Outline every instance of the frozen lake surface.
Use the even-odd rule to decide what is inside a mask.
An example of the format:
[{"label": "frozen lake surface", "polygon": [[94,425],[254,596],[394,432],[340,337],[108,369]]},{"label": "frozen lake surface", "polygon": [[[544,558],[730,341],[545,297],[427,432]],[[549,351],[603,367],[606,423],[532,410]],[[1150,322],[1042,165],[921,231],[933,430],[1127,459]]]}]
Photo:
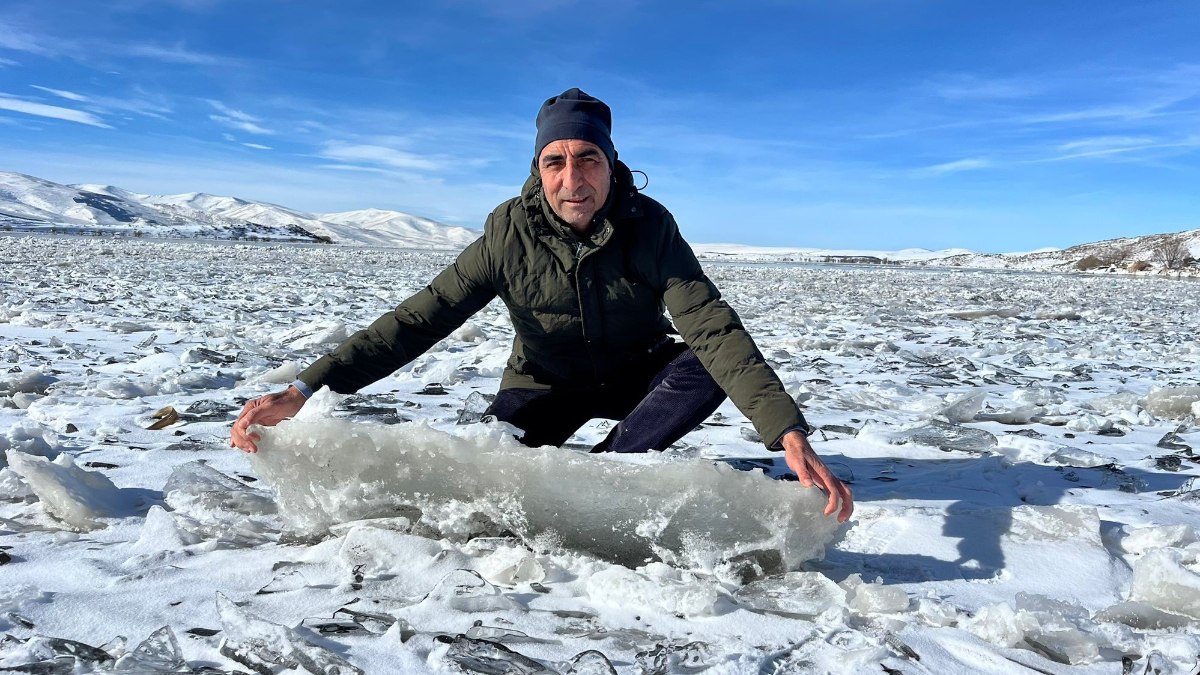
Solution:
[{"label": "frozen lake surface", "polygon": [[[811,514],[816,497],[793,484],[725,466],[769,455],[731,404],[663,455],[596,460],[576,450],[604,438],[608,422],[590,423],[562,450],[522,451],[497,428],[465,422],[498,384],[513,333],[502,306],[495,302],[418,361],[351,398],[326,397],[267,435],[261,458],[228,449],[228,428],[245,399],[278,389],[301,368],[422,286],[453,257],[445,254],[368,249],[157,242],[86,238],[0,237],[0,634],[0,668],[39,672],[387,672],[638,673],[979,672],[1119,673],[1195,673],[1200,640],[1200,469],[1192,450],[1200,445],[1200,286],[1166,279],[874,268],[711,265],[709,271],[818,430],[813,445],[856,493],[856,516],[841,528]],[[418,497],[387,500],[416,484]]]}]

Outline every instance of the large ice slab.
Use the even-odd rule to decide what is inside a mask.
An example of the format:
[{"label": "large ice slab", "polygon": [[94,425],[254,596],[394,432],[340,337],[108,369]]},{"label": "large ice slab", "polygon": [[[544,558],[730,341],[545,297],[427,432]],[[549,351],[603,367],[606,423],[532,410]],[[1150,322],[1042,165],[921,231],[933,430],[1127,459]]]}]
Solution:
[{"label": "large ice slab", "polygon": [[326,418],[290,421],[264,431],[259,453],[250,456],[255,468],[276,490],[282,513],[301,531],[320,532],[335,523],[379,516],[407,516],[417,533],[459,539],[510,531],[537,545],[558,544],[629,565],[656,558],[681,565],[711,569],[733,558],[753,558],[762,566],[792,569],[802,561],[821,556],[837,525],[835,518],[821,516],[826,499],[820,491],[696,459],[672,460],[656,455],[633,458],[592,455],[556,448],[525,448],[500,426],[470,425],[450,434],[421,424],[367,425]]},{"label": "large ice slab", "polygon": [[1165,548],[1151,550],[1134,563],[1130,591],[1130,599],[1147,603],[1158,609],[1200,619],[1200,546],[1193,545],[1183,549]]},{"label": "large ice slab", "polygon": [[9,449],[7,457],[11,470],[22,478],[43,504],[47,512],[74,528],[81,530],[92,530],[105,527],[99,519],[133,515],[141,499],[119,488],[101,473],[77,467],[69,455],[63,454],[53,461]]},{"label": "large ice slab", "polygon": [[1193,414],[1193,408],[1195,404],[1200,403],[1200,386],[1191,386],[1189,387],[1170,387],[1158,389],[1149,393],[1146,398],[1145,407],[1153,415],[1160,418],[1166,418],[1181,419]]}]

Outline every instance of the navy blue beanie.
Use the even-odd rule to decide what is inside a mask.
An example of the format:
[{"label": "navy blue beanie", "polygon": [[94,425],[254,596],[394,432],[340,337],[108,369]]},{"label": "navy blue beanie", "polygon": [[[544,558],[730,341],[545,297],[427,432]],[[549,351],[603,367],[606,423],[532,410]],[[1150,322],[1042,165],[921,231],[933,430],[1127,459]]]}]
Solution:
[{"label": "navy blue beanie", "polygon": [[611,110],[605,103],[576,88],[572,88],[559,95],[546,100],[539,111],[536,121],[535,162],[545,147],[552,142],[567,139],[575,139],[587,141],[599,147],[608,159],[610,168],[614,167],[616,153],[611,137]]}]

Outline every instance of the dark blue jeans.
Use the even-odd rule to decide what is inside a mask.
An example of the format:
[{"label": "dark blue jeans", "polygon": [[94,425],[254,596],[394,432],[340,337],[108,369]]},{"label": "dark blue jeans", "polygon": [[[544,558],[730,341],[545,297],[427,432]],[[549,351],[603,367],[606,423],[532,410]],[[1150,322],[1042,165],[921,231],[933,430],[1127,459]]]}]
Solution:
[{"label": "dark blue jeans", "polygon": [[665,449],[697,426],[717,409],[727,396],[685,344],[671,342],[655,350],[643,364],[635,365],[617,381],[590,389],[530,389],[512,388],[500,390],[486,413],[525,431],[521,442],[532,447],[545,445],[560,446],[585,423],[594,418],[620,420],[604,440],[593,448],[592,452],[642,452]]}]

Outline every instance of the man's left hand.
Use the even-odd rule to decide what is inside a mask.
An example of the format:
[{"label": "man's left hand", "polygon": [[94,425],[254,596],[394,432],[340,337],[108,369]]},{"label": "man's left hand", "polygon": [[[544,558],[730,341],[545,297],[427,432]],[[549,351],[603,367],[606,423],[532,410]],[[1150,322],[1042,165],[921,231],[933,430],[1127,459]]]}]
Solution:
[{"label": "man's left hand", "polygon": [[804,434],[798,431],[790,431],[784,435],[781,441],[785,451],[785,462],[796,473],[801,485],[805,487],[817,486],[828,494],[828,499],[824,513],[825,517],[838,511],[838,522],[846,522],[853,513],[853,497],[850,489],[832,473],[812,448]]}]

